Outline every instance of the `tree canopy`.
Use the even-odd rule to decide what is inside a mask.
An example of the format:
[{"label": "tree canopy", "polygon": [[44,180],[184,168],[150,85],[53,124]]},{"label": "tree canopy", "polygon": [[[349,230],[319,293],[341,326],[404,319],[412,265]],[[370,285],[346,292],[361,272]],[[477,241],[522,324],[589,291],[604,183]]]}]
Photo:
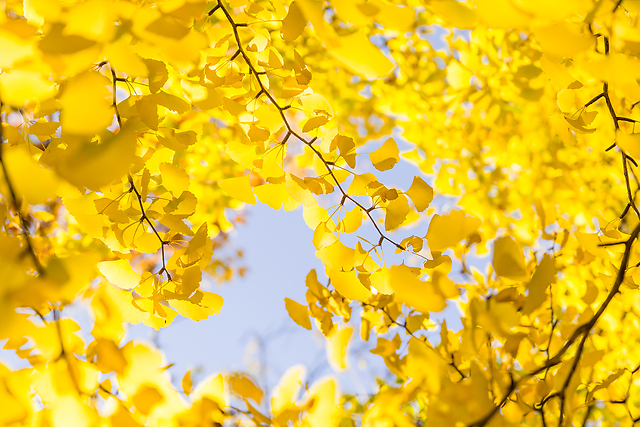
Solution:
[{"label": "tree canopy", "polygon": [[[634,127],[640,119],[640,2],[633,0],[213,0],[6,0],[0,19],[0,278],[0,341],[31,367],[13,370],[0,364],[0,425],[37,427],[253,425],[278,426],[504,426],[633,425],[640,420],[640,244],[639,176],[640,136]],[[326,335],[328,357],[335,370],[345,370],[348,342],[371,341],[396,381],[384,383],[370,396],[344,395],[333,377],[308,384],[300,367],[291,367],[274,390],[263,390],[249,374],[215,375],[195,385],[188,371],[179,388],[170,381],[160,350],[149,344],[124,340],[126,325],[141,323],[156,329],[167,327],[179,316],[198,322],[225,310],[222,298],[202,279],[208,275],[222,282],[244,272],[222,249],[242,210],[257,202],[303,215],[324,271],[311,270],[306,278],[306,301],[285,300],[282,307],[297,325]],[[421,171],[406,188],[393,188],[385,178],[409,161]],[[91,341],[79,338],[80,321],[64,311],[73,302],[91,312]],[[454,331],[432,317],[449,306],[459,309],[462,328]]]}]

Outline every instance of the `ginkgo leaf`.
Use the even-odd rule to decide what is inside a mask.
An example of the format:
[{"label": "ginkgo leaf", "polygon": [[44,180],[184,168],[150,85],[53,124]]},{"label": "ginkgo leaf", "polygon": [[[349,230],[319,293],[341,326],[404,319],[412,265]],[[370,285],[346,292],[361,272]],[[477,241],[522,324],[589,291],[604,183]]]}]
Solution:
[{"label": "ginkgo leaf", "polygon": [[60,160],[56,165],[56,170],[60,176],[79,187],[87,187],[93,190],[98,190],[103,186],[123,177],[129,170],[135,158],[136,140],[135,124],[129,122],[115,135],[109,134],[98,144],[88,142],[84,143],[77,143],[71,146],[65,151]]},{"label": "ginkgo leaf", "polygon": [[399,154],[399,150],[397,144],[393,138],[388,138],[380,148],[369,154],[370,159],[374,167],[380,171],[385,171],[392,168],[400,161]]},{"label": "ginkgo leaf", "polygon": [[428,2],[428,5],[433,8],[435,12],[441,16],[455,27],[461,29],[472,29],[476,27],[478,23],[478,17],[475,11],[469,7],[465,3],[447,0],[433,0]]},{"label": "ginkgo leaf", "polygon": [[117,69],[126,73],[131,76],[143,77],[147,77],[148,68],[142,58],[132,49],[129,41],[125,38],[121,38],[109,44],[105,48],[105,55],[113,66]]},{"label": "ginkgo leaf", "polygon": [[308,330],[312,329],[307,306],[300,304],[295,301],[285,297],[285,307],[290,317],[299,325],[304,328]]},{"label": "ginkgo leaf", "polygon": [[297,365],[289,368],[282,376],[279,382],[273,390],[271,401],[271,409],[274,414],[278,414],[291,405],[297,400],[306,370],[303,365]]},{"label": "ginkgo leaf", "polygon": [[252,142],[260,142],[265,141],[269,138],[271,134],[268,130],[260,128],[254,125],[251,125],[247,134]]},{"label": "ginkgo leaf", "polygon": [[166,82],[168,78],[168,72],[166,66],[163,62],[151,59],[147,59],[143,59],[148,71],[149,88],[152,93],[158,92],[162,88]]},{"label": "ginkgo leaf", "polygon": [[73,427],[90,427],[97,419],[97,413],[89,407],[81,402],[78,397],[71,395],[63,395],[57,399],[51,410],[50,417],[52,427],[62,427],[66,426]]},{"label": "ginkgo leaf", "polygon": [[593,119],[597,113],[597,111],[594,111],[590,113],[584,113],[574,118],[573,116],[564,116],[565,120],[569,123],[570,127],[577,133],[593,133],[597,130],[594,128],[586,128]]},{"label": "ginkgo leaf", "polygon": [[351,300],[366,301],[371,296],[371,292],[361,283],[356,274],[355,270],[345,272],[336,270],[327,270],[326,272],[329,277],[334,288],[344,297]]},{"label": "ginkgo leaf", "polygon": [[494,251],[492,264],[497,275],[518,280],[527,274],[524,255],[522,250],[516,241],[511,237],[506,236],[496,240],[494,244]]},{"label": "ginkgo leaf", "polygon": [[190,370],[185,373],[185,374],[182,379],[182,387],[183,391],[187,397],[191,394],[193,383],[192,379],[191,378],[191,372]]},{"label": "ginkgo leaf", "polygon": [[364,216],[362,209],[358,205],[351,210],[352,211],[347,212],[343,218],[338,225],[338,231],[346,233],[350,233],[354,232],[359,229],[362,223]]},{"label": "ginkgo leaf", "polygon": [[338,329],[333,336],[328,339],[327,348],[327,358],[332,368],[337,371],[342,371],[347,369],[347,349],[351,336],[353,332],[353,328],[349,326],[347,326]]},{"label": "ginkgo leaf", "polygon": [[6,71],[0,74],[0,91],[3,103],[19,108],[23,108],[24,104],[30,101],[40,101],[52,96],[55,90],[55,85],[43,76],[40,72],[15,69],[16,70]]},{"label": "ginkgo leaf", "polygon": [[101,274],[105,276],[109,282],[115,285],[121,289],[132,289],[138,286],[142,276],[134,270],[127,259],[119,259],[112,261],[105,261],[98,263],[97,267]]},{"label": "ginkgo leaf", "polygon": [[409,189],[405,193],[410,197],[414,204],[418,212],[423,212],[429,205],[433,199],[433,191],[432,187],[427,184],[421,177],[415,176],[411,185]]},{"label": "ginkgo leaf", "polygon": [[619,131],[616,136],[616,144],[619,148],[623,150],[635,159],[640,159],[640,134],[625,134]]},{"label": "ginkgo leaf", "polygon": [[388,76],[394,68],[394,64],[361,32],[357,32],[350,35],[341,37],[328,43],[328,48],[332,55],[339,60],[356,74],[360,75],[368,80],[372,80]]},{"label": "ginkgo leaf", "polygon": [[255,196],[248,176],[246,175],[240,177],[230,178],[219,181],[218,184],[225,193],[231,197],[249,204],[256,204]]},{"label": "ginkgo leaf", "polygon": [[430,250],[435,251],[443,250],[455,245],[460,241],[467,238],[481,226],[481,220],[472,216],[466,215],[463,211],[455,210],[445,215],[434,215],[429,225],[429,228],[426,237]]},{"label": "ginkgo leaf", "polygon": [[175,197],[179,197],[183,192],[189,190],[189,177],[183,169],[175,165],[168,163],[161,163],[159,167],[162,175],[162,183]]},{"label": "ginkgo leaf", "polygon": [[343,270],[347,271],[353,268],[353,265],[355,253],[354,249],[347,247],[339,241],[337,241],[330,245],[316,251],[316,256],[321,260],[322,260],[325,267],[331,270]]},{"label": "ginkgo leaf", "polygon": [[372,7],[377,8],[378,12],[375,16],[375,20],[386,28],[401,32],[407,30],[415,20],[415,11],[412,7],[408,7],[391,4],[382,0],[373,0],[367,3]]},{"label": "ginkgo leaf", "polygon": [[114,113],[111,103],[108,99],[111,95],[108,88],[111,82],[104,76],[96,72],[88,72],[69,80],[60,99],[62,109],[60,122],[65,132],[83,135],[92,135],[100,132],[112,123]]},{"label": "ginkgo leaf", "polygon": [[323,115],[319,115],[319,116],[312,117],[308,120],[307,120],[303,126],[302,131],[305,132],[309,132],[327,123],[329,119],[329,118]]},{"label": "ginkgo leaf", "polygon": [[407,198],[403,195],[399,195],[396,199],[390,201],[387,206],[386,210],[385,223],[385,231],[392,231],[399,227],[405,221],[410,210],[409,205]]},{"label": "ginkgo leaf", "polygon": [[113,371],[121,375],[124,374],[124,371],[128,363],[121,350],[115,343],[115,342],[109,339],[98,339],[95,346],[94,351],[96,355],[96,362],[98,367],[102,372],[107,373]]},{"label": "ginkgo leaf", "polygon": [[537,308],[544,303],[547,298],[546,289],[556,280],[556,271],[553,260],[549,255],[545,254],[542,260],[539,264],[532,278],[527,287],[529,293],[521,312],[526,315],[532,313]]},{"label": "ginkgo leaf", "polygon": [[520,10],[512,3],[508,0],[474,0],[477,14],[487,27],[505,29],[522,27],[529,25],[530,16]]},{"label": "ginkgo leaf", "polygon": [[260,201],[268,205],[275,210],[279,210],[283,206],[285,210],[289,211],[293,210],[301,204],[298,200],[294,199],[288,192],[286,183],[284,184],[269,184],[256,187],[254,191]]},{"label": "ginkgo leaf", "polygon": [[26,201],[32,205],[43,203],[48,200],[57,196],[56,191],[60,184],[60,180],[53,171],[47,169],[34,160],[29,153],[26,145],[18,145],[20,146],[7,147],[3,150],[2,154],[5,167],[15,188],[17,197],[25,197]]},{"label": "ginkgo leaf", "polygon": [[393,266],[389,270],[389,283],[395,295],[396,300],[423,313],[442,311],[446,306],[445,300],[442,296],[434,287],[431,283],[421,281],[411,270],[410,268],[404,265]]},{"label": "ginkgo leaf", "polygon": [[289,42],[293,41],[301,35],[306,26],[307,22],[302,12],[295,1],[290,4],[287,16],[283,19],[281,30],[284,41]]},{"label": "ginkgo leaf", "polygon": [[561,22],[546,26],[538,27],[534,27],[534,34],[546,53],[552,54],[561,57],[571,57],[577,53],[588,49],[594,45],[594,38],[587,34],[583,34],[579,25],[566,22]]},{"label": "ginkgo leaf", "polygon": [[390,284],[391,278],[390,269],[384,266],[383,267],[371,274],[369,278],[372,287],[374,287],[379,293],[389,295],[394,292],[391,283]]},{"label": "ginkgo leaf", "polygon": [[262,390],[246,375],[232,375],[229,379],[229,383],[231,390],[246,399],[250,399],[254,400],[258,404],[260,404],[262,400],[263,394]]},{"label": "ginkgo leaf", "polygon": [[464,87],[468,87],[470,83],[470,78],[474,75],[472,73],[458,62],[453,59],[447,68],[447,79],[452,88],[457,90]]},{"label": "ginkgo leaf", "polygon": [[319,250],[328,246],[336,242],[338,239],[334,233],[330,230],[326,223],[321,223],[315,229],[312,241],[315,247]]},{"label": "ginkgo leaf", "polygon": [[142,385],[132,399],[132,401],[138,411],[145,415],[147,415],[151,412],[153,408],[164,400],[164,396],[160,393],[156,387],[151,385]]},{"label": "ginkgo leaf", "polygon": [[356,167],[356,160],[355,143],[352,138],[343,136],[341,135],[337,135],[332,142],[336,144],[340,152],[340,155],[352,169]]}]

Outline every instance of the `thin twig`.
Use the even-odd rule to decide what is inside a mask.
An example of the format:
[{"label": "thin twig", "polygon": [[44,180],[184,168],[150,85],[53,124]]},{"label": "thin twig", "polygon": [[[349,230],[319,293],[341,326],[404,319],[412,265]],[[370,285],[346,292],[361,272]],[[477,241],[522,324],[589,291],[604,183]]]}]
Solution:
[{"label": "thin twig", "polygon": [[9,209],[13,208],[16,212],[20,223],[21,231],[27,251],[32,260],[38,275],[44,275],[44,269],[37,255],[33,246],[28,228],[28,223],[21,210],[21,203],[18,203],[18,198],[12,181],[8,173],[3,154],[4,143],[3,138],[3,128],[2,112],[4,105],[0,99],[0,165],[4,174],[6,184],[7,184],[10,199],[9,202]]}]

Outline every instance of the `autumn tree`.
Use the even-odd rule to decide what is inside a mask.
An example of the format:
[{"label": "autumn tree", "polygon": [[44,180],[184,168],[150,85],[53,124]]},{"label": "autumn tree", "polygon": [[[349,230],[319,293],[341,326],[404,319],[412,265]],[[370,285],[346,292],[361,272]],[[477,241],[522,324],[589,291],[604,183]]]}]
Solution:
[{"label": "autumn tree", "polygon": [[[6,0],[0,19],[0,193],[0,340],[31,367],[14,371],[0,365],[0,425],[64,426],[213,425],[389,426],[632,425],[640,420],[640,293],[640,211],[638,207],[640,136],[634,127],[640,119],[640,3],[632,0],[294,0],[215,0],[115,1]],[[188,372],[179,388],[170,382],[160,351],[147,344],[123,341],[127,323],[167,328],[178,315],[198,322],[225,309],[221,297],[203,284],[203,274],[225,281],[239,273],[237,260],[221,254],[238,213],[259,201],[275,209],[296,210],[314,232],[312,240],[325,271],[309,271],[305,301],[284,300],[282,307],[299,326],[326,335],[329,358],[335,369],[344,369],[348,342],[358,340],[376,342],[374,351],[396,378],[367,397],[341,394],[334,378],[308,385],[300,368],[290,369],[270,396],[248,374],[218,375],[193,385]],[[406,188],[392,188],[384,177],[408,161],[421,171]],[[80,325],[64,311],[73,302],[92,312],[91,341],[78,337]],[[455,331],[429,317],[448,306],[459,308],[463,328]]]}]

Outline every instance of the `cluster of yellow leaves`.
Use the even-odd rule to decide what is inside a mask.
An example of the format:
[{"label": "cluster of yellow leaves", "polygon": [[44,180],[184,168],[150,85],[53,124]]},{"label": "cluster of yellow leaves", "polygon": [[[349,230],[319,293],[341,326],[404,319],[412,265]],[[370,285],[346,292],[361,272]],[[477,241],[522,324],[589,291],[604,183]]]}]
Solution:
[{"label": "cluster of yellow leaves", "polygon": [[[371,1],[170,0],[165,2],[10,0],[0,16],[1,218],[0,249],[0,339],[32,368],[15,371],[1,368],[0,419],[3,423],[86,427],[104,420],[112,425],[221,425],[231,418],[258,425],[530,425],[633,422],[640,417],[634,375],[640,366],[637,327],[640,316],[640,254],[634,244],[640,230],[635,194],[639,186],[640,139],[634,126],[640,119],[639,7],[632,1],[435,0]],[[224,281],[242,270],[217,252],[233,225],[229,210],[260,201],[276,210],[301,208],[327,279],[326,284],[311,270],[304,304],[286,298],[284,308],[300,327],[319,330],[327,339],[327,357],[334,370],[348,369],[348,346],[359,323],[361,340],[377,342],[373,351],[397,379],[366,400],[340,395],[331,378],[306,388],[301,367],[291,368],[266,402],[265,392],[246,374],[219,375],[194,386],[189,372],[182,380],[183,397],[172,386],[159,352],[144,345],[123,342],[125,323],[143,323],[157,329],[169,325],[178,315],[200,321],[222,310],[222,298],[206,289],[206,273]],[[89,343],[79,339],[77,322],[64,317],[66,304],[82,299],[95,319]],[[423,171],[406,188],[384,185],[387,171],[397,172],[406,161]],[[448,307],[458,307],[463,328],[455,332],[430,317]],[[400,135],[412,148],[400,153]],[[433,30],[445,31],[444,40],[434,40]],[[435,193],[449,198],[433,204]],[[439,339],[426,338],[439,327]],[[428,222],[426,234],[414,230]]]}]

